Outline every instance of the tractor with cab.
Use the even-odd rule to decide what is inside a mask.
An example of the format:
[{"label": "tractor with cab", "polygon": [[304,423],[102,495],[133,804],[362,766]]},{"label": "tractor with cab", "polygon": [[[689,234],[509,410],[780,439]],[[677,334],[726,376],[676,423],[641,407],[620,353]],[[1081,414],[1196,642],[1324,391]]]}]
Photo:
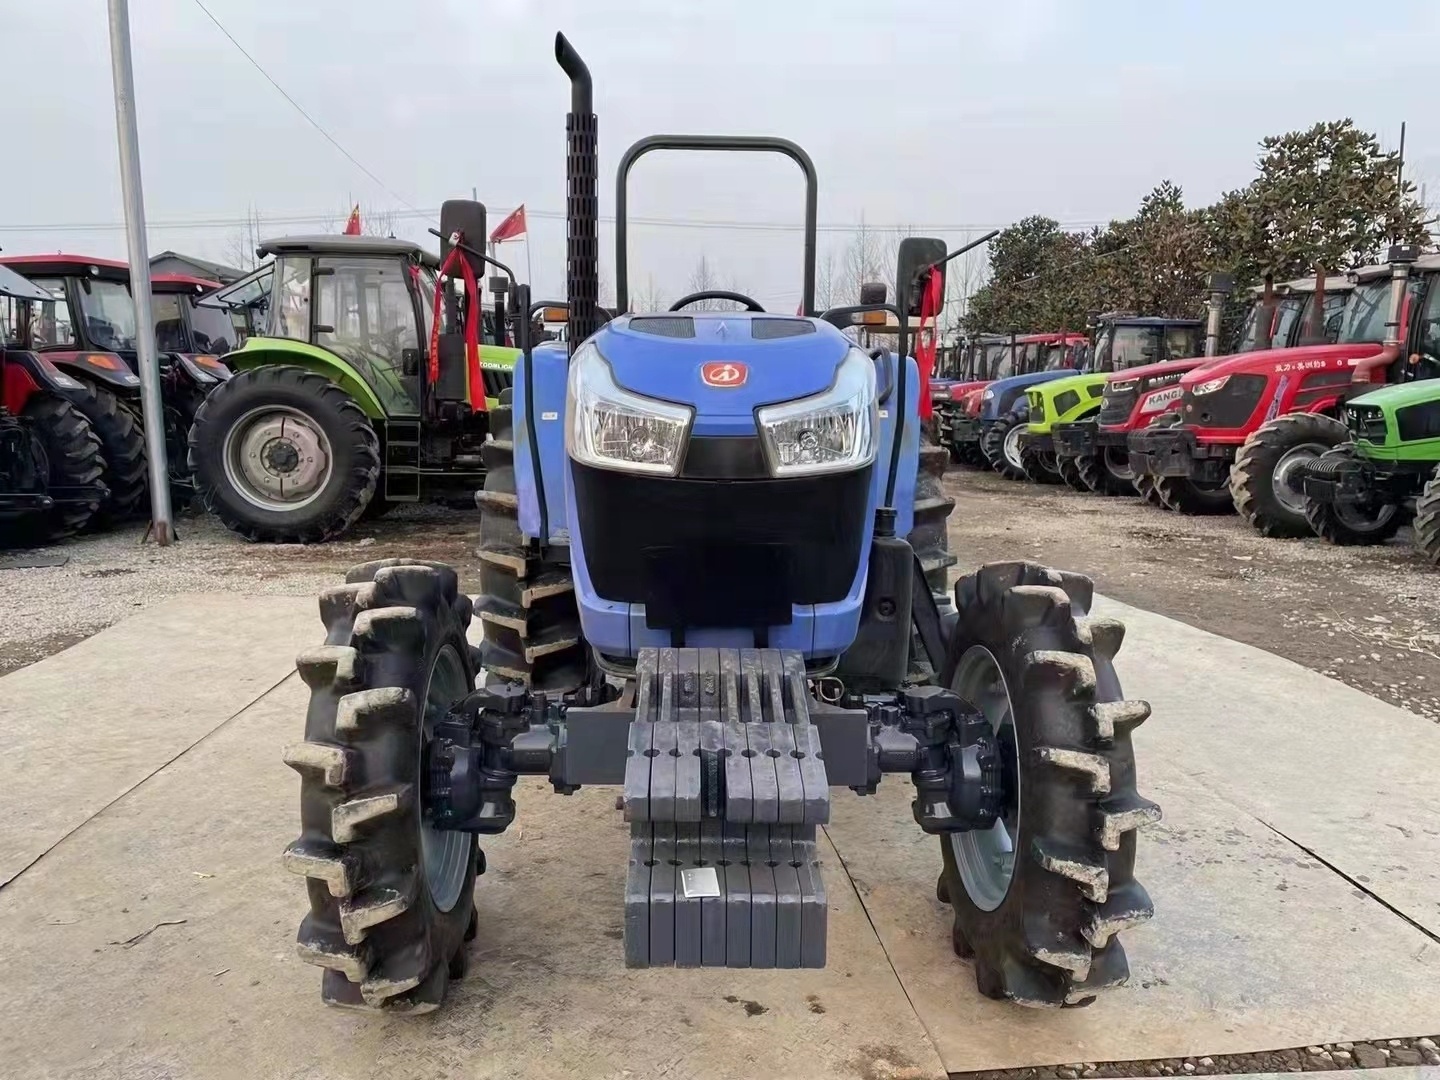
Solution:
[{"label": "tractor with cab", "polygon": [[[629,863],[612,871],[624,921],[614,960],[635,967],[803,968],[827,961],[827,901],[816,833],[830,818],[832,792],[872,793],[889,773],[910,777],[915,826],[937,839],[938,897],[954,911],[950,947],[971,962],[982,993],[1028,1006],[1081,1006],[1128,977],[1119,935],[1149,919],[1153,905],[1134,875],[1137,833],[1161,812],[1137,793],[1133,733],[1150,708],[1123,695],[1113,665],[1124,627],[1093,614],[1090,580],[1017,560],[964,573],[942,602],[927,579],[924,549],[942,542],[945,507],[920,505],[920,366],[907,354],[907,323],[944,282],[944,243],[914,236],[899,244],[895,303],[901,349],[862,349],[843,332],[869,305],[814,312],[817,179],[809,155],[784,138],[652,135],[620,156],[615,217],[617,317],[603,323],[599,306],[597,123],[588,68],[562,35],[555,56],[572,81],[567,131],[567,340],[532,344],[529,286],[516,286],[511,311],[522,354],[492,421],[480,507],[480,596],[471,601],[448,566],[397,557],[357,567],[319,599],[326,638],[297,659],[311,696],[302,739],[283,752],[300,777],[300,830],[283,863],[306,880],[309,908],[297,935],[300,958],[323,968],[322,999],[333,1004],[398,1012],[427,1012],[504,929],[481,920],[473,896],[494,870],[476,842],[515,823],[517,778],[537,775],[563,795],[589,785],[616,786],[629,831]],[[742,295],[743,312],[693,310],[714,291],[683,296],[669,312],[628,312],[627,179],[635,161],[656,150],[777,153],[798,164],[806,185],[801,314],[771,313]],[[482,623],[478,650],[466,638],[473,617]]]},{"label": "tractor with cab", "polygon": [[206,399],[190,432],[189,465],[204,503],[227,527],[252,541],[311,543],[339,537],[363,515],[374,517],[398,504],[434,501],[466,506],[484,478],[483,448],[500,391],[510,387],[517,350],[495,341],[495,311],[486,309],[479,283],[486,267],[475,246],[485,244],[485,207],[476,201],[451,200],[441,208],[442,252],[440,259],[409,240],[344,235],[296,236],[264,242],[258,252],[274,260],[213,296],[209,303],[232,307],[262,321],[241,347],[223,358],[235,374]]},{"label": "tractor with cab", "polygon": [[1094,318],[1089,359],[1085,372],[1028,387],[1028,424],[1020,437],[1021,463],[1055,461],[1054,473],[1070,487],[1081,492],[1133,492],[1128,469],[1128,452],[1122,448],[1108,456],[1083,452],[1096,434],[1106,386],[1117,374],[1144,366],[1198,356],[1202,352],[1204,324],[1200,320],[1141,316],[1110,311]]},{"label": "tractor with cab", "polygon": [[1089,342],[1087,335],[1063,332],[1022,335],[1015,338],[1010,348],[1017,353],[1015,374],[995,379],[981,390],[977,412],[981,452],[987,464],[1002,475],[1012,480],[1033,479],[1042,482],[1059,482],[1053,454],[1032,450],[1027,454],[1020,444],[1028,419],[1027,389],[1042,383],[1067,377],[1083,366],[1087,358]]},{"label": "tractor with cab", "polygon": [[1426,256],[1411,275],[1418,253],[1408,248],[1394,248],[1390,263],[1354,271],[1338,318],[1328,291],[1311,292],[1292,325],[1295,344],[1215,359],[1180,376],[1177,407],[1164,421],[1130,433],[1131,463],[1137,474],[1151,476],[1167,507],[1189,513],[1227,513],[1236,510],[1263,536],[1308,537],[1299,467],[1348,438],[1337,417],[1345,399],[1392,380],[1404,362],[1396,335],[1408,309],[1406,295],[1422,288],[1433,263],[1440,270],[1440,257]]},{"label": "tractor with cab", "polygon": [[965,381],[951,387],[948,394],[949,406],[946,410],[948,425],[942,432],[942,438],[954,462],[980,467],[990,467],[979,446],[983,432],[979,419],[983,390],[990,382],[1016,374],[1017,348],[1011,335],[982,334],[975,337],[967,344],[968,355]]},{"label": "tractor with cab", "polygon": [[42,353],[32,350],[32,326],[37,311],[54,302],[50,291],[0,265],[0,548],[38,545],[73,534],[87,526],[109,494],[101,479],[105,467],[99,439],[72,399],[85,391],[81,383],[61,370]]}]

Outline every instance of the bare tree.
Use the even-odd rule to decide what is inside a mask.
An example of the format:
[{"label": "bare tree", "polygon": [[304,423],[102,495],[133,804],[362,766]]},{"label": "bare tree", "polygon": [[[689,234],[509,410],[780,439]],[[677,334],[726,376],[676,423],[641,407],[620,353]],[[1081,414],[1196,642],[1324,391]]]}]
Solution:
[{"label": "bare tree", "polygon": [[817,265],[815,290],[817,307],[822,312],[832,307],[855,302],[844,298],[836,299],[836,280],[837,270],[834,250],[827,250],[824,256]]},{"label": "bare tree", "polygon": [[262,239],[262,220],[258,211],[252,206],[247,209],[245,221],[237,230],[229,234],[224,242],[223,251],[227,263],[235,268],[247,271],[253,270],[258,264],[257,249]]},{"label": "bare tree", "polygon": [[[950,262],[947,268],[946,295],[942,318],[942,322],[947,331],[959,328],[968,312],[971,298],[983,285],[988,277],[989,265],[985,245],[969,251]],[[974,237],[968,232],[960,243],[969,243]]]},{"label": "bare tree", "polygon": [[[694,293],[727,289],[733,291],[737,290],[735,283],[722,284],[719,274],[706,256],[702,254],[687,280],[687,293]],[[740,306],[727,300],[708,299],[696,302],[688,306],[695,310],[735,310]]]},{"label": "bare tree", "polygon": [[636,312],[652,312],[665,310],[668,306],[668,298],[657,288],[653,274],[648,274],[645,287],[636,294],[632,306]]},{"label": "bare tree", "polygon": [[861,285],[869,282],[886,280],[883,271],[881,237],[876,231],[867,226],[862,212],[861,222],[842,253],[840,279],[834,286],[844,303],[858,303]]}]

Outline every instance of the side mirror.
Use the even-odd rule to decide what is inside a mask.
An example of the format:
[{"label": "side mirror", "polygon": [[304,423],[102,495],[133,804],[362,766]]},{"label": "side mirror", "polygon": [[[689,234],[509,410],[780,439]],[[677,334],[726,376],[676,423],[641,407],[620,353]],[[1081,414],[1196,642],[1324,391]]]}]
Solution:
[{"label": "side mirror", "polygon": [[[442,266],[451,253],[450,237],[458,231],[467,245],[472,248],[483,251],[488,237],[486,230],[486,210],[483,203],[471,200],[458,199],[442,202],[440,220],[441,245],[440,258]],[[484,276],[484,267],[479,260],[462,252],[462,257],[469,261],[477,281]]]},{"label": "side mirror", "polygon": [[900,241],[898,249],[896,282],[897,292],[896,305],[907,316],[916,317],[920,316],[924,282],[921,280],[923,272],[932,267],[932,273],[939,274],[941,295],[944,289],[946,246],[942,239],[924,237],[905,237]]}]

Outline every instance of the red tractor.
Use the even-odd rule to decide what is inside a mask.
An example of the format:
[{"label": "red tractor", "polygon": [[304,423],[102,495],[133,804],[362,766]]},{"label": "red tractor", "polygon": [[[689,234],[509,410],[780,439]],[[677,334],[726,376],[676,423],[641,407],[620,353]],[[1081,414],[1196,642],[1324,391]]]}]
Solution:
[{"label": "red tractor", "polygon": [[1129,436],[1130,461],[1137,477],[1149,476],[1164,506],[1187,513],[1218,513],[1238,509],[1264,536],[1308,536],[1300,465],[1348,439],[1344,425],[1335,417],[1344,398],[1388,381],[1401,364],[1399,330],[1411,267],[1417,257],[1414,248],[1394,248],[1390,264],[1354,271],[1341,312],[1324,284],[1295,289],[1275,303],[1271,340],[1284,333],[1287,345],[1216,358],[1181,375],[1175,409]]},{"label": "red tractor", "polygon": [[101,480],[104,464],[99,440],[71,399],[83,391],[82,385],[31,348],[32,312],[50,297],[47,292],[0,265],[0,395],[0,547],[28,546],[69,535],[88,525],[108,493]]}]

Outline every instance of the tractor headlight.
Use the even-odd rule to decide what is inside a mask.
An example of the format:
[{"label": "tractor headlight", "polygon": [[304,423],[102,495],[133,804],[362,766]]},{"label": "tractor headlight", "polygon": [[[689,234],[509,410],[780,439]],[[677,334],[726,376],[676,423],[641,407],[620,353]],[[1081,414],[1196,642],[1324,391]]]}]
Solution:
[{"label": "tractor headlight", "polygon": [[609,364],[593,344],[584,344],[572,357],[568,379],[566,441],[568,455],[582,464],[614,470],[672,476],[678,473],[695,411],[691,407],[644,397],[616,384]]},{"label": "tractor headlight", "polygon": [[1229,380],[1229,376],[1225,375],[1217,378],[1207,380],[1194,385],[1191,389],[1192,394],[1197,395],[1204,395],[1216,392],[1222,388]]},{"label": "tractor headlight", "polygon": [[780,477],[847,471],[870,465],[876,457],[877,395],[875,365],[863,351],[852,347],[838,367],[832,387],[814,396],[758,409],[756,415],[771,473]]}]

